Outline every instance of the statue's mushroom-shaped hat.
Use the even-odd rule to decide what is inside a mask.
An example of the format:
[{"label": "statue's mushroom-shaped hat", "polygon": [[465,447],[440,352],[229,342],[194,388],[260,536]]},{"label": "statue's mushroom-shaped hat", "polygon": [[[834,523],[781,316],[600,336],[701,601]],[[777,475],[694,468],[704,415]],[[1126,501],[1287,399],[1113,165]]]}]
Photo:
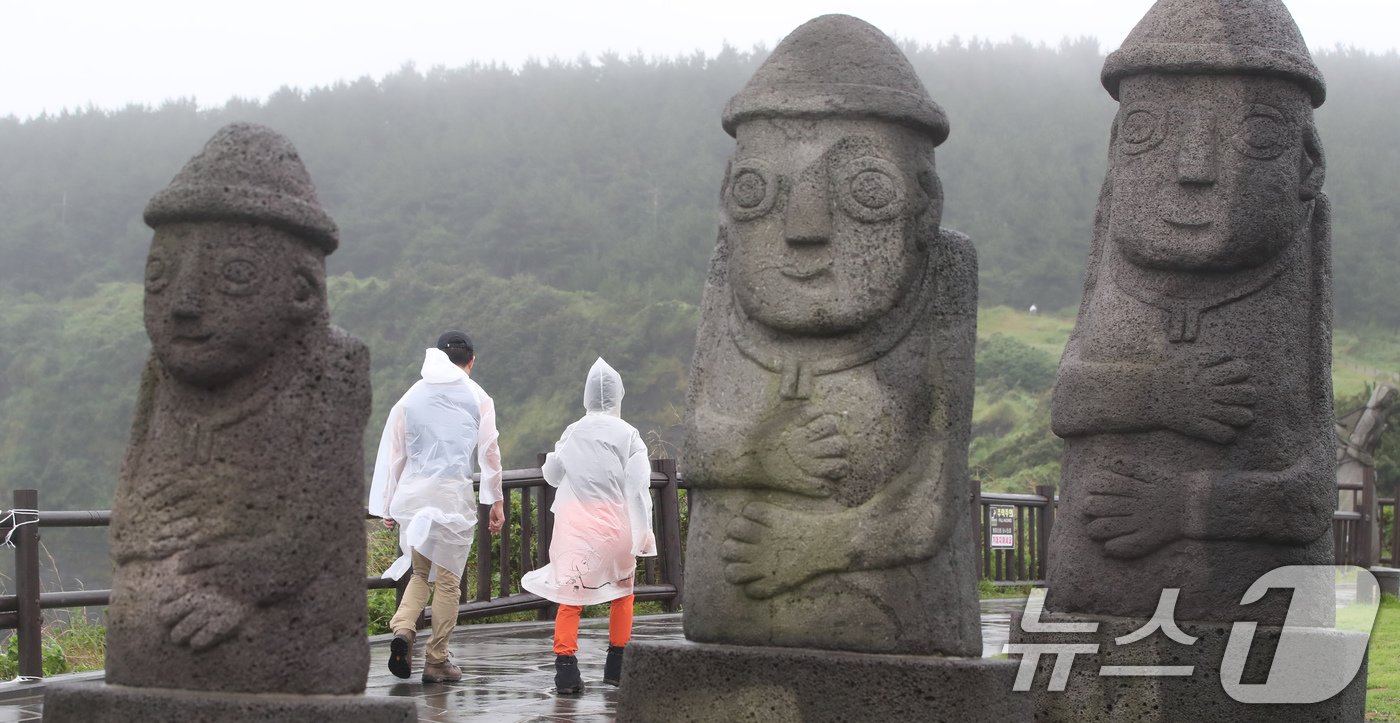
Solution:
[{"label": "statue's mushroom-shaped hat", "polygon": [[287,138],[268,127],[247,123],[233,123],[222,128],[210,139],[202,151],[191,159],[172,180],[169,186],[151,198],[144,212],[145,222],[154,228],[163,224],[195,221],[248,221],[272,226],[294,234],[328,254],[338,247],[338,227],[320,205],[314,186],[295,148]]},{"label": "statue's mushroom-shaped hat", "polygon": [[741,91],[728,102],[723,114],[723,128],[732,136],[740,123],[755,118],[789,117],[808,118],[846,117],[859,118],[870,117],[904,124],[924,133],[937,145],[948,136],[948,121],[942,109],[932,100],[909,61],[888,36],[870,24],[848,15],[822,15],[800,26],[782,40]]},{"label": "statue's mushroom-shaped hat", "polygon": [[1149,72],[1188,74],[1241,74],[1279,77],[1294,81],[1307,90],[1315,108],[1325,100],[1325,85],[1321,74],[1313,62],[1300,31],[1281,0],[1158,0],[1129,34],[1121,47],[1108,55],[1100,77],[1104,87],[1117,100],[1120,81],[1126,77]]}]

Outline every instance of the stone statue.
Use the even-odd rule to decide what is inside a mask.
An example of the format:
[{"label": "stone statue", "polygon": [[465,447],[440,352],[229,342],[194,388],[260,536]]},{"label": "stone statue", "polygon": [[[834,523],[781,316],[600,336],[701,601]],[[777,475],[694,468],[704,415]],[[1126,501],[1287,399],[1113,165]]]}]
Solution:
[{"label": "stone statue", "polygon": [[[1293,596],[1285,588],[1268,591],[1259,602],[1242,605],[1249,586],[1277,567],[1332,564],[1331,516],[1335,504],[1331,372],[1330,217],[1323,186],[1325,161],[1312,113],[1324,100],[1324,82],[1282,0],[1158,0],[1102,69],[1102,83],[1120,105],[1110,136],[1109,169],[1100,197],[1079,316],[1060,365],[1052,403],[1052,428],[1064,441],[1060,506],[1050,546],[1046,616],[1053,623],[1074,623],[1097,633],[1019,637],[1034,642],[1097,643],[1096,655],[1075,665],[1067,691],[1039,695],[1037,720],[1104,720],[1353,720],[1364,705],[1365,679],[1317,706],[1248,706],[1226,695],[1225,648],[1233,620],[1258,621],[1246,671],[1265,679]],[[1287,623],[1313,630],[1332,624],[1333,603],[1299,595],[1300,605]],[[1169,587],[1180,590],[1168,612],[1184,635],[1143,638]],[[1184,667],[1186,672],[1105,679],[1095,664]]]},{"label": "stone statue", "polygon": [[[1179,617],[1218,620],[1220,615],[1259,618],[1259,611],[1238,606],[1245,588],[1269,569],[1294,564],[1332,563],[1333,451],[1330,361],[1330,239],[1323,156],[1311,111],[1324,100],[1324,85],[1291,18],[1280,1],[1160,0],[1104,65],[1103,84],[1121,104],[1111,135],[1109,172],[1099,202],[1094,239],[1078,321],[1063,357],[1052,403],[1053,430],[1065,440],[1061,510],[1053,535],[1047,609],[1149,617],[1156,608],[1161,585],[1180,587]],[[1279,621],[1288,597],[1267,603]]]},{"label": "stone statue", "polygon": [[[185,719],[326,720],[352,706],[356,720],[413,720],[412,707],[344,696],[363,692],[367,675],[362,435],[370,407],[369,354],[365,345],[329,324],[324,259],[338,244],[337,227],[321,206],[296,150],[286,138],[265,127],[239,123],[222,128],[147,206],[144,218],[155,231],[145,269],[145,325],[153,347],[141,383],[133,427],[113,506],[112,549],[115,567],[108,621],[105,689],[70,692],[46,704],[46,718],[91,721]],[[274,694],[271,699],[220,694]],[[318,694],[307,703],[287,696]]]},{"label": "stone statue", "polygon": [[882,32],[854,18],[825,15],[790,34],[724,111],[724,128],[738,141],[721,186],[721,229],[705,291],[691,380],[684,473],[693,495],[687,571],[685,631],[691,640],[884,652],[979,655],[981,647],[966,500],[971,492],[965,469],[971,399],[976,287],[975,253],[965,236],[939,228],[943,193],[934,166],[934,148],[948,136],[947,120],[896,46]]},{"label": "stone statue", "polygon": [[902,53],[883,32],[851,16],[827,15],[804,24],[783,40],[723,112],[723,126],[738,142],[722,182],[720,230],[705,289],[690,382],[683,467],[692,502],[684,586],[686,642],[630,644],[618,712],[619,721],[848,720],[1027,720],[1030,701],[1009,694],[1016,671],[1010,661],[983,660],[966,462],[971,413],[976,311],[976,259],[968,238],[940,227],[943,197],[933,151],[948,136],[948,122]]}]

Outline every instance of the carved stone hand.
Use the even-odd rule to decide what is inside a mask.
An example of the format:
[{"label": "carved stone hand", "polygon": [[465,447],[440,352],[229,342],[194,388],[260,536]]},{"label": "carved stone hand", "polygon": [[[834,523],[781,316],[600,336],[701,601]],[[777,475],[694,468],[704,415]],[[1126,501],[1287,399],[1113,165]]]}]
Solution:
[{"label": "carved stone hand", "polygon": [[170,640],[179,645],[186,645],[197,651],[211,648],[221,643],[239,630],[243,622],[252,613],[252,607],[210,587],[199,587],[167,604],[158,613],[162,621],[170,630]]},{"label": "carved stone hand", "polygon": [[831,495],[830,483],[842,480],[850,474],[849,447],[846,436],[840,430],[841,416],[829,413],[817,413],[805,417],[800,423],[779,429],[767,442],[768,446],[760,457],[771,487],[810,497],[826,497]]},{"label": "carved stone hand", "polygon": [[1236,440],[1239,430],[1253,423],[1254,415],[1251,409],[1257,399],[1256,387],[1248,383],[1252,375],[1251,364],[1217,352],[1183,358],[1170,365],[1159,379],[1155,400],[1162,412],[1164,425],[1183,434],[1221,444],[1230,444]]},{"label": "carved stone hand", "polygon": [[724,573],[727,582],[743,586],[745,594],[754,599],[766,599],[801,585],[817,575],[834,568],[827,560],[831,546],[821,542],[829,542],[838,533],[824,526],[834,516],[803,514],[764,502],[750,502],[743,508],[741,516],[731,521],[726,530],[727,538],[721,548],[721,558],[726,561]]},{"label": "carved stone hand", "polygon": [[1103,543],[1108,556],[1129,559],[1145,556],[1184,536],[1183,525],[1188,512],[1187,506],[1195,503],[1188,481],[1175,479],[1140,464],[1118,461],[1108,470],[1103,470],[1087,480],[1083,514],[1087,520],[1086,533],[1089,538]]}]

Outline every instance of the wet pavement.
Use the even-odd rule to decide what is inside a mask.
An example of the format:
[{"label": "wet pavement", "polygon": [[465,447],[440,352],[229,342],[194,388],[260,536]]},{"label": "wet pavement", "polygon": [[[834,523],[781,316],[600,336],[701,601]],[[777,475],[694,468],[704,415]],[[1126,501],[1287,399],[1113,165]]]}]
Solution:
[{"label": "wet pavement", "polygon": [[[387,670],[390,636],[371,637],[371,665],[365,695],[413,697],[418,701],[419,720],[428,723],[500,723],[569,721],[576,723],[606,723],[613,720],[618,690],[601,682],[607,643],[607,618],[583,619],[579,637],[579,665],[586,688],[580,696],[558,696],[553,690],[552,622],[535,622],[458,626],[448,646],[453,660],[463,669],[464,679],[456,684],[423,684],[418,677],[423,663],[422,650],[428,631],[421,631],[413,663],[414,677],[406,680],[393,677]],[[0,683],[0,723],[39,720],[42,704],[42,683]],[[1010,612],[1021,609],[1023,599],[982,600],[982,623],[985,657],[999,653],[1007,639]],[[634,625],[634,640],[673,640],[681,638],[680,614],[637,616]],[[100,672],[58,677],[62,680],[100,679]]]}]

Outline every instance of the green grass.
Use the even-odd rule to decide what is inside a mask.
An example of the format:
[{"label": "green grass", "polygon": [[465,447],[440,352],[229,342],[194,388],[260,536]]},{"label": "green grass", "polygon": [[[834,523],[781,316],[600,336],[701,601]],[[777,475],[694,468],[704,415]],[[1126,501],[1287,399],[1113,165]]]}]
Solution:
[{"label": "green grass", "polygon": [[[1003,307],[980,308],[978,315],[978,374],[969,457],[969,471],[981,484],[983,491],[1029,493],[1037,484],[1059,484],[1061,443],[1050,431],[1050,389],[1056,367],[1074,325],[1074,308],[1031,316],[1022,310]],[[1333,395],[1347,406],[1377,381],[1390,381],[1389,372],[1400,372],[1400,334],[1387,330],[1361,329],[1334,332]]]},{"label": "green grass", "polygon": [[1370,640],[1368,664],[1367,721],[1400,721],[1400,599],[1387,595],[1383,600]]},{"label": "green grass", "polygon": [[978,583],[978,595],[980,599],[1021,598],[1027,597],[1034,586],[1030,585],[997,585],[991,580],[983,577]]},{"label": "green grass", "polygon": [[1024,311],[1002,306],[978,309],[978,340],[1001,334],[1012,337],[1051,356],[1058,361],[1074,325],[1074,314],[1062,315],[1043,312],[1033,317]]},{"label": "green grass", "polygon": [[[66,673],[102,670],[105,660],[105,626],[88,619],[86,609],[62,611],[65,617],[45,625],[42,634],[42,664],[44,677]],[[13,634],[0,645],[0,680],[12,679],[18,675],[18,650],[17,639]]]},{"label": "green grass", "polygon": [[[1372,377],[1364,371],[1370,369],[1400,373],[1400,332],[1388,328],[1334,329],[1333,355],[1334,359],[1333,373],[1334,395],[1340,398],[1362,392],[1368,382],[1382,381],[1396,384],[1389,379]],[[1024,311],[1003,306],[978,309],[978,339],[985,340],[996,334],[1006,335],[1046,353],[1058,361],[1074,325],[1074,308],[1059,312],[1042,312],[1034,317]]]}]

